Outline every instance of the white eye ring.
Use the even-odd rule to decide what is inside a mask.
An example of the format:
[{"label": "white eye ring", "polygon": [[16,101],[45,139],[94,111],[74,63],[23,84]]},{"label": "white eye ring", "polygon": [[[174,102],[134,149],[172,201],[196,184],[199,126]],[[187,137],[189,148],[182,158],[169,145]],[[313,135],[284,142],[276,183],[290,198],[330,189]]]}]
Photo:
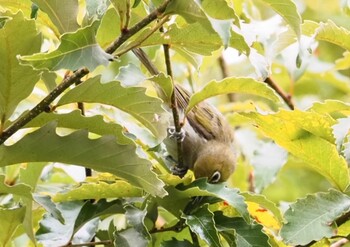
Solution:
[{"label": "white eye ring", "polygon": [[219,181],[221,178],[221,173],[219,171],[215,171],[211,177],[210,176],[209,182],[214,183],[220,182]]}]

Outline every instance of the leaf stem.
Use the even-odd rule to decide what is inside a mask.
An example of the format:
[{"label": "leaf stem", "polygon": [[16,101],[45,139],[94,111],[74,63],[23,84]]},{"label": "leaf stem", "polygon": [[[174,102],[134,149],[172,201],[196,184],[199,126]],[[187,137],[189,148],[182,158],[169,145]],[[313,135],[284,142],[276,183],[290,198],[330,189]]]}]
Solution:
[{"label": "leaf stem", "polygon": [[286,94],[270,77],[269,77],[265,79],[265,83],[267,83],[271,88],[275,90],[275,92],[281,96],[281,97],[291,110],[294,110],[295,108],[295,107],[291,99],[291,96]]}]

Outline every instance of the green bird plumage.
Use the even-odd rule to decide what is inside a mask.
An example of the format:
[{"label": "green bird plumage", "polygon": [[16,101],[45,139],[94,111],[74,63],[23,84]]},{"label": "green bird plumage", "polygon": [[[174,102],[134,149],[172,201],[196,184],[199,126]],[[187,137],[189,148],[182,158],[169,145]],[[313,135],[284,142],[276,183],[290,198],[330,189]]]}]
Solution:
[{"label": "green bird plumage", "polygon": [[[182,146],[183,160],[186,168],[193,170],[196,178],[203,177],[207,177],[210,183],[214,183],[226,181],[234,171],[236,160],[235,149],[233,139],[233,130],[222,114],[213,106],[206,102],[200,102],[188,113],[183,127],[184,135]],[[191,94],[179,84],[175,84],[175,96],[180,110],[184,112],[188,104]],[[160,73],[149,60],[147,56],[140,48],[132,50],[153,76]],[[170,155],[175,159],[177,158],[177,147],[175,138],[167,138],[164,142]],[[167,102],[168,100],[162,89],[158,87],[157,92],[160,98]]]}]

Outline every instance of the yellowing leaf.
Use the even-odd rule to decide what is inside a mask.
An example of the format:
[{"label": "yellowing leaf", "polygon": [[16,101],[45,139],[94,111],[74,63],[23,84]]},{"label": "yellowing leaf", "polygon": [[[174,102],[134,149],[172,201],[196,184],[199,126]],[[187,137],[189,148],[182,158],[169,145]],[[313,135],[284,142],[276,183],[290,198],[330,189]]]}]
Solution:
[{"label": "yellowing leaf", "polygon": [[322,115],[318,115],[314,113],[295,111],[282,111],[276,114],[262,115],[255,113],[242,113],[242,115],[252,120],[263,133],[295,156],[304,160],[308,165],[316,170],[324,176],[336,187],[344,191],[349,184],[349,173],[346,161],[338,152],[335,144],[330,141],[335,139],[332,136],[332,129],[330,128],[332,120]]},{"label": "yellowing leaf", "polygon": [[251,202],[247,202],[248,208],[248,210],[250,214],[257,222],[270,229],[272,228],[273,229],[278,230],[280,229],[280,225],[279,223],[271,213],[266,209],[261,207],[259,204]]},{"label": "yellowing leaf", "polygon": [[280,102],[280,98],[277,95],[274,90],[267,86],[266,83],[255,80],[253,78],[241,77],[230,77],[220,81],[214,80],[210,82],[200,91],[192,95],[189,102],[186,112],[187,113],[197,104],[202,101],[208,98],[222,94],[235,93],[251,94],[260,96],[271,100],[274,102]]}]

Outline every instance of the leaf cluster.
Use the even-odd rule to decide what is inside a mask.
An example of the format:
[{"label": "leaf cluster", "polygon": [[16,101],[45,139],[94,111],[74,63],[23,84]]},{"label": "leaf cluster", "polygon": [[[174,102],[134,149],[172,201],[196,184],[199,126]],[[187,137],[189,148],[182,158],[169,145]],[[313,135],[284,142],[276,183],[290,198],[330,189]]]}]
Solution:
[{"label": "leaf cluster", "polygon": [[[324,1],[316,7],[311,1],[273,0],[246,1],[242,0],[142,0],[60,0],[12,0],[0,0],[0,54],[2,59],[0,69],[0,246],[163,246],[328,246],[350,241],[350,177],[349,173],[350,151],[350,96],[350,47],[349,4]],[[182,178],[170,174],[174,161],[168,157],[163,142],[173,118],[170,112],[174,83],[180,83],[193,93],[187,109],[179,114],[181,120],[199,103],[206,100],[216,105],[235,129],[238,161],[235,172],[225,184],[209,184],[206,179],[195,179],[191,170]],[[151,62],[150,67],[144,66],[132,52],[141,47]]]}]

